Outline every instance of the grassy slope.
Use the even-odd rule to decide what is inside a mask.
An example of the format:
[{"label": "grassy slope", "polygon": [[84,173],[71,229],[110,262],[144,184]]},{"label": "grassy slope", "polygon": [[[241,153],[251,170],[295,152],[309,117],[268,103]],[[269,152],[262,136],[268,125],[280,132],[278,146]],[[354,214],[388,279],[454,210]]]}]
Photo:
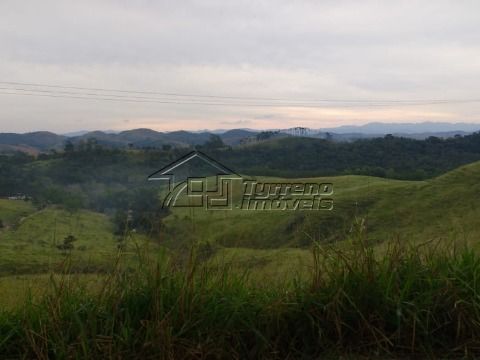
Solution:
[{"label": "grassy slope", "polygon": [[[362,176],[340,176],[334,177],[295,179],[288,179],[257,177],[257,180],[275,182],[330,182],[334,184],[334,199],[335,203],[333,211],[250,211],[235,209],[228,211],[204,211],[204,209],[174,209],[172,214],[165,221],[172,241],[177,241],[179,234],[189,237],[222,244],[227,247],[233,247],[240,246],[258,248],[275,248],[288,245],[298,245],[304,235],[320,240],[328,240],[338,237],[337,233],[332,233],[326,225],[338,224],[337,230],[343,231],[348,228],[355,213],[355,207],[365,206],[379,200],[385,191],[403,188],[409,186],[418,186],[417,182],[392,180]],[[308,227],[313,217],[316,225],[324,225],[321,230],[312,233]],[[308,228],[303,228],[298,226],[303,225]]]},{"label": "grassy slope", "polygon": [[[425,182],[412,182],[353,175],[335,177],[294,179],[303,182],[330,182],[334,184],[334,211],[246,211],[242,210],[222,211],[206,211],[202,209],[174,209],[173,213],[165,220],[168,229],[167,242],[170,246],[185,243],[185,238],[190,243],[197,242],[201,244],[209,243],[208,249],[212,255],[210,262],[217,264],[227,264],[240,272],[255,269],[249,274],[257,279],[290,279],[297,274],[307,274],[312,266],[312,253],[306,246],[313,240],[323,242],[333,242],[342,241],[349,237],[349,232],[356,215],[360,215],[367,208],[378,202],[388,194],[403,191],[407,189],[424,186]],[[292,179],[257,177],[258,181],[291,182]],[[207,247],[200,245],[200,252]]]},{"label": "grassy slope", "polygon": [[480,235],[480,208],[478,202],[480,198],[480,162],[467,165],[441,176],[421,184],[391,191],[374,204],[368,213],[372,236],[378,240],[387,240],[393,236],[398,236],[403,240],[426,241],[433,239],[439,239],[457,241],[461,240],[475,245]]},{"label": "grassy slope", "polygon": [[[334,210],[330,212],[323,211],[307,212],[242,211],[236,210],[225,212],[204,211],[203,209],[175,210],[166,220],[168,230],[167,243],[174,245],[186,237],[190,241],[209,242],[215,252],[214,261],[233,262],[243,268],[255,268],[266,274],[285,274],[285,264],[295,264],[296,268],[304,269],[311,266],[311,251],[301,247],[312,240],[323,242],[336,242],[348,239],[356,216],[366,218],[368,237],[373,243],[385,243],[393,239],[416,242],[423,242],[435,239],[467,242],[476,247],[480,233],[480,207],[478,203],[480,192],[480,161],[460,168],[429,181],[401,181],[362,176],[345,176],[298,180],[303,181],[333,182],[334,186]],[[264,180],[283,181],[277,178],[262,178]]]},{"label": "grassy slope", "polygon": [[[115,339],[114,350],[124,355],[129,351],[157,354],[156,349],[150,349],[151,344],[171,344],[157,352],[183,355],[187,344],[194,343],[189,350],[209,354],[224,350],[234,354],[281,354],[285,357],[303,352],[311,358],[334,348],[340,351],[361,351],[391,355],[390,351],[415,355],[460,351],[471,356],[478,350],[478,277],[478,258],[468,252],[452,259],[447,250],[438,258],[407,253],[399,262],[396,253],[377,264],[370,259],[360,260],[355,252],[345,259],[332,253],[331,264],[345,262],[348,272],[333,272],[324,280],[290,294],[291,288],[275,291],[271,280],[278,276],[290,275],[294,271],[310,273],[310,251],[297,247],[303,236],[325,241],[343,240],[348,237],[350,224],[355,215],[367,217],[369,239],[383,242],[399,235],[401,239],[421,242],[436,238],[468,241],[475,245],[480,233],[479,219],[480,163],[474,163],[427,182],[406,182],[355,176],[328,178],[335,186],[335,210],[331,213],[315,212],[298,219],[298,213],[176,211],[166,220],[169,230],[167,241],[174,245],[174,234],[222,244],[212,260],[229,262],[235,270],[259,271],[268,291],[255,293],[256,289],[224,285],[229,283],[223,279],[213,286],[169,283],[165,274],[156,270],[148,286],[128,289],[144,281],[145,276],[122,283],[104,306],[99,306],[85,294],[51,302],[63,306],[61,313],[66,315],[64,324],[56,322],[57,306],[30,309],[23,318],[24,306],[15,317],[5,319],[3,328],[5,339],[13,334],[11,350],[7,345],[0,352],[12,356],[23,343],[25,354],[32,354],[35,349],[49,349],[57,353],[72,351],[71,344],[79,344],[74,351],[85,351],[84,358],[93,357],[95,351],[103,355],[102,339]],[[72,214],[51,207],[35,214],[28,203],[2,201],[0,211],[14,223],[26,216],[19,225],[0,234],[0,263],[4,270],[33,270],[65,258],[53,245],[53,228],[58,240],[72,232],[77,238],[76,247],[86,246],[86,251],[74,250],[74,255],[90,259],[99,266],[105,263],[102,254],[113,255],[116,243],[111,233],[111,225],[105,216],[87,211]],[[6,304],[12,306],[24,297],[31,285],[46,287],[50,282],[44,275],[40,277],[0,278],[0,288],[11,289],[3,293]],[[286,348],[276,347],[300,335],[303,342],[291,342]],[[252,338],[263,345],[247,353],[241,352],[250,349]],[[40,334],[30,350],[31,337],[23,338],[23,334]],[[30,331],[10,330],[11,323],[26,327]],[[323,227],[339,223],[336,234]],[[161,301],[145,302],[155,297],[144,294],[159,294]],[[237,336],[232,343],[242,345],[235,349],[228,341],[232,335]],[[169,321],[144,321],[155,316]],[[158,334],[165,334],[165,342],[158,342]],[[98,309],[114,309],[111,314]],[[140,333],[139,338],[124,335]],[[176,294],[177,288],[188,293]],[[44,338],[48,345],[38,345]],[[186,275],[174,279],[191,279]],[[117,326],[119,319],[126,319]]]},{"label": "grassy slope", "polygon": [[[51,207],[33,213],[26,217],[15,227],[3,232],[0,236],[0,273],[26,273],[44,271],[58,267],[68,258],[74,266],[81,266],[84,271],[93,271],[100,270],[106,266],[110,266],[115,259],[118,243],[113,234],[112,224],[105,215],[84,210],[73,213],[60,209]],[[63,242],[64,238],[70,234],[78,238],[74,243],[74,249],[67,255],[55,246]],[[144,242],[146,238],[136,235],[130,242],[128,249],[133,250],[133,241]]]},{"label": "grassy slope", "polygon": [[[466,240],[474,244],[480,234],[478,196],[480,189],[480,163],[473,163],[431,180],[418,182],[390,180],[364,176],[343,176],[326,178],[302,179],[297,181],[333,182],[334,186],[334,211],[297,212],[247,211],[238,210],[217,212],[200,209],[175,210],[165,221],[167,230],[163,240],[171,247],[188,246],[193,242],[209,243],[209,255],[219,262],[237,263],[240,268],[255,268],[268,275],[287,273],[292,263],[300,272],[311,266],[311,253],[304,247],[313,240],[323,242],[338,242],[348,238],[355,216],[367,218],[369,240],[379,243],[397,237],[401,239],[419,242],[437,238],[456,240]],[[34,213],[34,209],[28,202],[0,200],[0,216],[11,228],[0,231],[0,272],[34,272],[51,268],[66,258],[55,246],[71,233],[78,238],[72,256],[93,269],[100,268],[115,256],[117,243],[112,234],[112,226],[104,215],[86,211],[71,214],[60,209],[50,208]],[[258,178],[264,181],[283,181],[278,178]],[[146,239],[136,236],[142,242]]]},{"label": "grassy slope", "polygon": [[13,309],[18,308],[19,304],[23,304],[29,300],[35,301],[41,298],[49,292],[54,285],[60,281],[72,282],[76,282],[82,285],[88,286],[88,289],[93,291],[99,288],[98,284],[104,279],[104,276],[97,274],[77,274],[67,275],[61,274],[57,275],[47,274],[28,274],[20,275],[4,276],[0,277],[0,287],[2,295],[0,298],[0,309]]},{"label": "grassy slope", "polygon": [[6,227],[14,226],[20,219],[34,212],[35,208],[31,204],[30,202],[22,201],[15,201],[3,199],[0,199],[0,218],[3,222]]},{"label": "grassy slope", "polygon": [[[338,252],[318,248],[316,267],[311,270],[309,281],[300,280],[281,287],[268,280],[254,287],[223,268],[218,269],[193,266],[182,269],[165,259],[157,264],[148,263],[138,271],[117,271],[103,282],[60,278],[44,290],[47,296],[30,304],[26,302],[8,312],[0,312],[0,358],[67,358],[90,359],[118,358],[199,359],[273,359],[388,358],[477,358],[480,354],[480,328],[479,289],[480,259],[477,254],[467,250],[453,252],[448,246],[426,253],[406,248],[398,244],[381,258],[376,258],[359,233],[350,250]],[[91,292],[89,286],[100,290]]]}]

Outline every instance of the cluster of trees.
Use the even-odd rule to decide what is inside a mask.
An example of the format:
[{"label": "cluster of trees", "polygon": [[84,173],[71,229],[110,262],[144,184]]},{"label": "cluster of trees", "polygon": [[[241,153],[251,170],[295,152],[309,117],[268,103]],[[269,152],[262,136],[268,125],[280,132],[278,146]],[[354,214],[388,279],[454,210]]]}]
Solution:
[{"label": "cluster of trees", "polygon": [[318,139],[291,137],[282,138],[242,148],[232,148],[226,151],[213,151],[208,154],[242,174],[292,177],[309,176],[326,176],[350,174],[357,174],[411,180],[420,180],[433,177],[467,163],[480,160],[480,134],[476,133],[468,136],[443,139],[432,137],[422,140],[395,137],[389,134],[383,138],[368,139],[351,142],[335,142],[324,139]]},{"label": "cluster of trees", "polygon": [[133,230],[148,234],[154,236],[160,235],[162,228],[162,219],[169,214],[168,209],[162,208],[162,203],[158,193],[158,189],[150,187],[142,187],[134,190],[126,190],[113,193],[111,192],[106,196],[111,202],[112,209],[116,209],[113,217],[115,228],[115,234],[120,236],[125,235],[128,231]]},{"label": "cluster of trees", "polygon": [[[157,235],[161,226],[161,220],[167,213],[162,207],[158,194],[158,184],[146,183],[146,176],[164,163],[172,161],[178,154],[170,148],[159,151],[132,151],[100,147],[94,140],[75,145],[67,141],[64,151],[45,153],[36,158],[19,152],[0,156],[0,195],[5,197],[19,193],[28,195],[39,208],[54,204],[59,205],[72,212],[84,208],[106,213],[112,216],[118,233],[122,233],[127,224],[126,220],[129,213],[128,228]],[[71,243],[60,245],[67,248]]]},{"label": "cluster of trees", "polygon": [[[128,227],[154,234],[159,232],[162,217],[166,215],[158,195],[158,184],[145,181],[148,175],[192,150],[193,148],[164,147],[156,149],[116,149],[99,146],[93,139],[80,144],[67,143],[63,151],[45,153],[36,158],[23,153],[0,155],[0,196],[8,196],[12,194],[24,194],[32,198],[40,207],[50,204],[59,204],[71,211],[81,208],[87,208],[111,214],[115,221],[117,233],[122,233]],[[466,136],[444,139],[431,137],[425,140],[417,140],[387,136],[380,138],[343,143],[334,142],[329,140],[293,137],[275,138],[255,145],[233,148],[225,145],[219,136],[215,136],[198,148],[224,164],[242,174],[292,177],[358,174],[403,179],[424,179],[435,176],[467,163],[480,160],[480,133]]]},{"label": "cluster of trees", "polygon": [[212,134],[208,140],[202,145],[197,145],[195,148],[199,150],[205,151],[212,150],[216,150],[223,149],[227,148],[220,136]]},{"label": "cluster of trees", "polygon": [[0,154],[0,197],[6,197],[15,194],[24,193],[28,188],[29,179],[24,167],[36,160],[33,156],[21,152],[17,152],[12,154]]}]

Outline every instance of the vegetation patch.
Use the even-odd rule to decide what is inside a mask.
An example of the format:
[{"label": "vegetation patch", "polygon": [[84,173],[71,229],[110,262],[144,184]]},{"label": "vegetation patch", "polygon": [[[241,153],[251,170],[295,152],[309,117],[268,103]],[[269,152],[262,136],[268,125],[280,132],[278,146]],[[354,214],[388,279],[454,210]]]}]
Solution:
[{"label": "vegetation patch", "polygon": [[480,258],[471,249],[433,246],[411,247],[394,244],[380,257],[366,243],[360,226],[348,250],[317,246],[313,248],[313,266],[307,279],[274,284],[248,282],[248,274],[241,275],[230,272],[228,267],[202,267],[193,259],[186,267],[180,269],[165,259],[159,262],[142,261],[143,266],[136,272],[124,271],[121,266],[102,280],[96,291],[89,290],[85,284],[61,278],[51,278],[49,292],[38,302],[25,301],[17,310],[4,311],[0,316],[0,355],[5,358],[69,358],[161,358],[166,359],[189,358],[258,358],[271,359],[352,356],[403,357],[437,357],[478,356],[480,324],[478,303],[479,289]]}]

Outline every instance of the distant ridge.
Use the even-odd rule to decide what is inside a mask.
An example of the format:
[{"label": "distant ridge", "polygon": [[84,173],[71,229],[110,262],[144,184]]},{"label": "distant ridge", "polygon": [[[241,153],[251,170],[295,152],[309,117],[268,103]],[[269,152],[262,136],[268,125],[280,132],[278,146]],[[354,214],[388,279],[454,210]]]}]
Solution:
[{"label": "distant ridge", "polygon": [[67,141],[77,144],[92,138],[104,146],[118,148],[130,147],[145,148],[160,148],[166,145],[177,147],[187,147],[205,144],[212,136],[219,136],[226,145],[231,146],[254,143],[258,141],[270,141],[279,136],[297,136],[338,141],[350,141],[384,136],[388,134],[420,140],[433,136],[443,138],[467,135],[480,130],[480,124],[462,123],[429,122],[417,123],[385,123],[374,122],[362,125],[351,125],[332,128],[312,129],[298,127],[270,132],[260,130],[244,129],[192,131],[181,130],[168,132],[161,132],[146,128],[133,129],[117,132],[112,130],[98,131],[84,131],[72,132],[61,135],[46,131],[40,131],[21,134],[13,133],[0,133],[0,152],[23,151],[30,153],[44,152],[52,149],[61,150]]},{"label": "distant ridge", "polygon": [[[84,135],[92,131],[84,130],[80,130],[78,131],[70,132],[62,134],[61,135],[68,137],[75,137]],[[102,130],[101,132],[108,134],[113,134],[118,133],[118,131],[112,130]],[[99,131],[98,129],[97,131]]]},{"label": "distant ridge", "polygon": [[54,148],[65,141],[65,137],[51,132],[45,131],[36,131],[38,132],[33,132],[21,134],[13,133],[0,133],[0,145],[9,146],[24,146],[42,151]]},{"label": "distant ridge", "polygon": [[397,133],[406,134],[410,134],[448,132],[464,132],[468,133],[475,132],[480,130],[480,124],[468,123],[427,122],[415,123],[390,123],[373,122],[362,125],[348,125],[336,127],[319,129],[320,131],[337,133],[340,134],[350,133],[371,134],[375,134],[380,135]]}]

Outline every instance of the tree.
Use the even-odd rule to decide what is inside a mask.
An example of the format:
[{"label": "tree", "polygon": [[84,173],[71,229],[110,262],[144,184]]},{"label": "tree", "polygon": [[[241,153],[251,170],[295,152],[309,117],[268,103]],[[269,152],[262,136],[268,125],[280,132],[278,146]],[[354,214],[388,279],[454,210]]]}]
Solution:
[{"label": "tree", "polygon": [[213,134],[212,134],[209,139],[203,146],[203,148],[208,149],[215,149],[225,147],[225,145],[222,140],[220,136]]},{"label": "tree", "polygon": [[73,194],[65,193],[62,200],[62,203],[66,210],[70,212],[71,213],[75,212],[82,208],[84,205],[84,201],[82,196],[78,194],[72,193]]},{"label": "tree", "polygon": [[74,247],[73,242],[77,241],[77,239],[76,237],[72,235],[69,235],[65,237],[62,244],[57,245],[57,248],[64,251],[67,250],[72,250]]},{"label": "tree", "polygon": [[279,134],[279,131],[263,131],[256,135],[256,138],[258,141],[265,140],[269,139]]},{"label": "tree", "polygon": [[122,210],[117,210],[113,218],[114,228],[114,234],[117,235],[124,235],[127,230],[128,224],[128,215],[126,211]]},{"label": "tree", "polygon": [[88,139],[85,146],[86,150],[86,151],[91,152],[97,150],[98,146],[98,143],[96,138],[92,137],[93,138],[88,138]]},{"label": "tree", "polygon": [[69,140],[67,140],[64,147],[64,150],[66,154],[70,154],[74,152],[75,148],[73,143]]}]

